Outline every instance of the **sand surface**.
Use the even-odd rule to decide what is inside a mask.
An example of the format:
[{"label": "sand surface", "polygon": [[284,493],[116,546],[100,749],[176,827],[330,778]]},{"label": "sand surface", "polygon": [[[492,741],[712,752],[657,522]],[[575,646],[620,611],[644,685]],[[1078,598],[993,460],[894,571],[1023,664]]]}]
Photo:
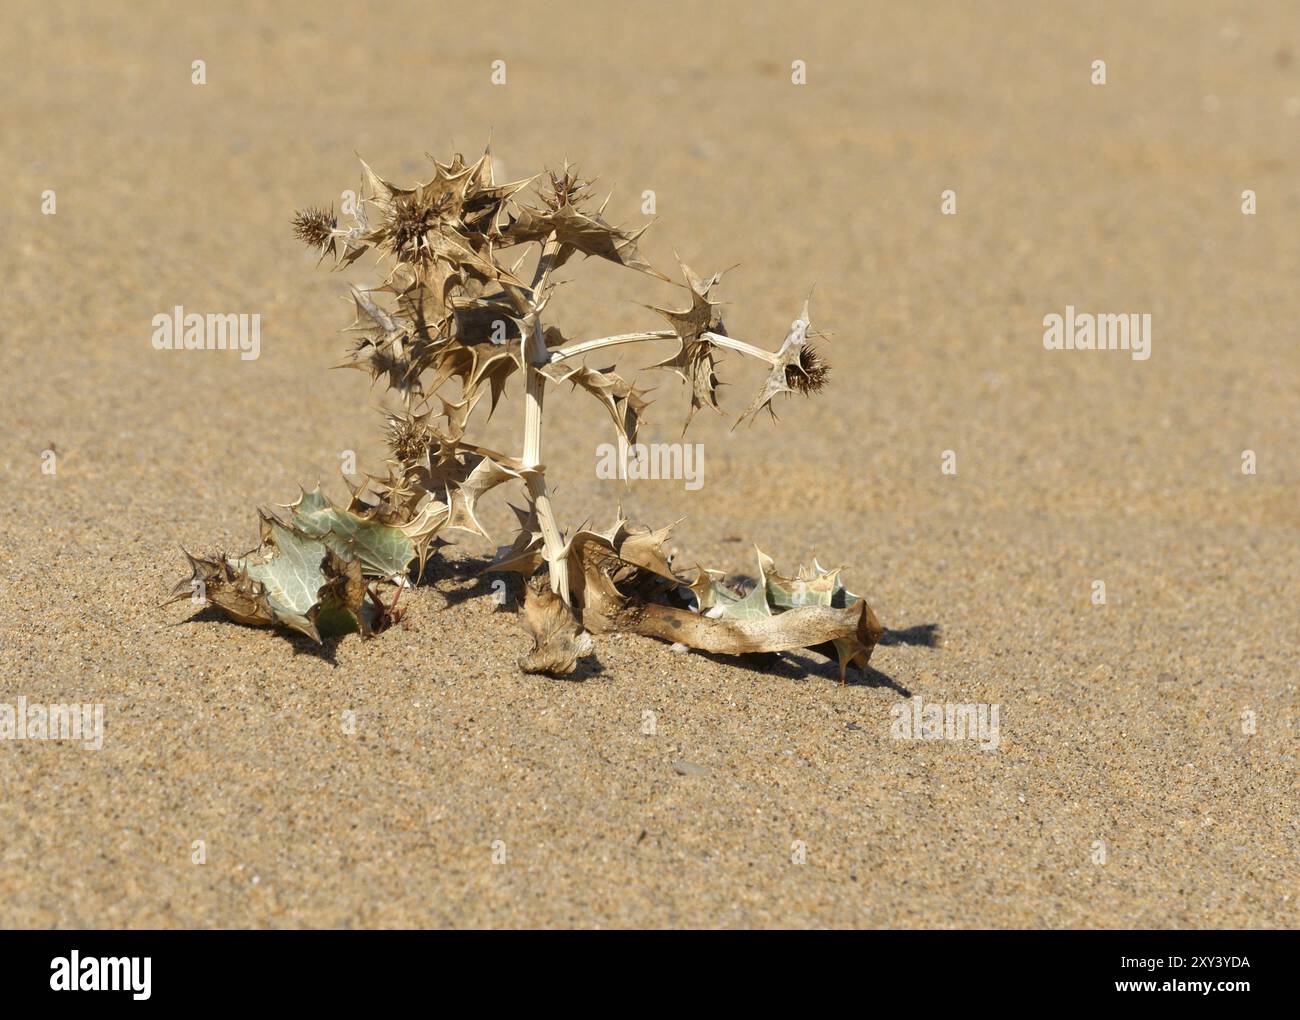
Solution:
[{"label": "sand surface", "polygon": [[[1291,4],[869,5],[843,2],[800,12],[785,4],[505,5],[7,5],[0,55],[6,108],[0,459],[6,501],[0,548],[0,701],[102,703],[103,750],[33,740],[0,742],[0,924],[7,926],[1296,926],[1298,918],[1297,648],[1300,637],[1300,243],[1300,27]],[[424,175],[424,153],[479,152],[489,134],[506,176],[571,159],[614,189],[610,218],[637,222],[643,190],[654,190],[659,218],[642,250],[660,268],[724,269],[730,332],[774,347],[809,290],[834,371],[828,391],[745,429],[701,413],[687,438],[705,444],[706,484],[597,480],[594,447],[612,436],[601,408],[578,393],[550,396],[543,453],[562,519],[607,523],[617,506],[655,526],[685,515],[672,540],[683,560],[753,574],[753,541],[787,567],[812,557],[837,564],[895,634],[864,679],[840,688],[833,665],[810,653],[753,662],[674,654],[649,638],[600,638],[596,659],[569,681],[519,673],[529,639],[472,570],[492,548],[469,540],[409,597],[409,629],[324,647],[158,603],[185,571],[178,547],[245,549],[256,537],[255,506],[289,501],[319,479],[339,497],[339,451],[379,469],[379,398],[359,373],[326,371],[345,347],[345,281],[373,279],[370,260],[340,276],[318,269],[288,230],[292,210],[358,185],[355,152],[401,183]],[[643,306],[680,300],[681,290],[603,264],[573,263],[552,319],[575,337],[662,326]],[[174,307],[262,315],[261,358],[151,349],[151,317]],[[1152,354],[1044,350],[1042,317],[1065,309],[1152,314]],[[915,694],[926,702],[999,705],[1000,745],[891,739],[891,708]],[[664,376],[646,438],[677,441],[687,394]],[[481,437],[517,450],[522,396],[517,383]],[[730,356],[723,406],[740,411],[761,374]],[[486,521],[505,537],[506,501],[493,495]],[[1090,84],[1092,60],[1107,60],[1107,85]],[[957,215],[939,214],[943,190],[956,190]],[[794,59],[806,60],[808,85],[790,84]],[[1258,214],[1242,215],[1242,190],[1257,192]],[[193,60],[206,61],[207,85],[190,84]]]}]

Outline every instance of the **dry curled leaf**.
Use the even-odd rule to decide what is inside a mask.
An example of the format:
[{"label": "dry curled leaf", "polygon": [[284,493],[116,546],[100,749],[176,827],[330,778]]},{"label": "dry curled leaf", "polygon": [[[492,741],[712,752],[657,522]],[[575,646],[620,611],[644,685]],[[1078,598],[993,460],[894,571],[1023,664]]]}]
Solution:
[{"label": "dry curled leaf", "polygon": [[535,509],[524,510],[510,505],[519,520],[519,529],[510,545],[497,547],[495,556],[486,568],[486,572],[517,572],[526,579],[531,577],[543,562],[543,536],[540,529]]},{"label": "dry curled leaf", "polygon": [[620,610],[612,619],[616,629],[685,645],[706,652],[731,655],[809,649],[829,643],[846,652],[840,656],[840,676],[843,683],[849,663],[864,668],[883,631],[869,606],[863,601],[841,609],[809,607],[771,615],[740,619],[715,619],[685,610],[654,604],[642,605],[630,604]]},{"label": "dry curled leaf", "polygon": [[578,658],[592,652],[592,641],[590,635],[583,631],[569,606],[557,595],[550,590],[531,583],[525,585],[525,599],[521,612],[524,624],[533,637],[534,649],[520,661],[520,667],[526,673],[545,673],[557,676],[570,674],[575,669]]},{"label": "dry curled leaf", "polygon": [[[884,630],[865,601],[839,584],[839,570],[823,571],[819,566],[792,579],[775,573],[770,558],[759,552],[759,579],[747,593],[739,594],[721,583],[721,572],[701,569],[691,585],[677,574],[661,549],[670,529],[651,530],[621,519],[606,532],[579,531],[568,544],[566,561],[584,625],[593,632],[620,631],[654,637],[718,655],[829,648],[838,657],[842,682],[849,664],[864,669]],[[686,607],[683,592],[691,592],[695,605]]]}]

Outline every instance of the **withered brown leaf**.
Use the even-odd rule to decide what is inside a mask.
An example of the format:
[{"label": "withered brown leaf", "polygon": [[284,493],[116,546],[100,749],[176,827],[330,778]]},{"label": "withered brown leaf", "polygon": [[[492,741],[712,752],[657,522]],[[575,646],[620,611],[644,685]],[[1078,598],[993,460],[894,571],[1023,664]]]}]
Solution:
[{"label": "withered brown leaf", "polygon": [[549,366],[543,371],[556,382],[571,382],[575,388],[580,387],[595,396],[606,409],[620,435],[629,443],[635,443],[638,429],[644,418],[644,411],[650,402],[646,397],[646,393],[614,372],[613,367],[598,370],[583,366],[572,366],[561,363]]},{"label": "withered brown leaf", "polygon": [[525,584],[525,599],[521,614],[524,625],[534,639],[534,649],[518,663],[523,671],[529,673],[545,673],[556,676],[570,674],[576,667],[578,658],[592,651],[591,637],[583,631],[569,606],[545,585],[544,581]]},{"label": "withered brown leaf", "polygon": [[503,242],[510,244],[547,240],[553,233],[561,248],[553,263],[554,268],[562,266],[574,252],[598,257],[661,279],[667,279],[641,257],[637,242],[649,225],[632,230],[616,227],[607,223],[598,215],[588,215],[572,205],[565,204],[556,209],[521,206],[518,215],[503,231]]}]

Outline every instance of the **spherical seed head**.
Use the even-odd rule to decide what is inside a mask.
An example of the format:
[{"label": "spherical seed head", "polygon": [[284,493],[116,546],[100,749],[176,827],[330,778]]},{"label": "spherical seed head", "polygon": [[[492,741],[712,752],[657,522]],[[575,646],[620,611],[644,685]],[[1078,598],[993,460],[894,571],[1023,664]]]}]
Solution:
[{"label": "spherical seed head", "polygon": [[433,210],[419,201],[399,201],[393,204],[390,217],[392,250],[399,256],[411,256],[417,252],[425,236],[434,224]]},{"label": "spherical seed head", "polygon": [[336,219],[331,208],[325,209],[312,207],[296,213],[293,220],[294,235],[308,247],[326,251],[332,246]]},{"label": "spherical seed head", "polygon": [[391,416],[388,423],[388,444],[395,457],[403,463],[413,462],[421,457],[428,450],[433,434],[423,417]]},{"label": "spherical seed head", "polygon": [[785,366],[785,377],[787,385],[795,392],[806,395],[818,393],[826,386],[829,373],[829,365],[815,348],[805,345],[800,349],[798,361]]}]

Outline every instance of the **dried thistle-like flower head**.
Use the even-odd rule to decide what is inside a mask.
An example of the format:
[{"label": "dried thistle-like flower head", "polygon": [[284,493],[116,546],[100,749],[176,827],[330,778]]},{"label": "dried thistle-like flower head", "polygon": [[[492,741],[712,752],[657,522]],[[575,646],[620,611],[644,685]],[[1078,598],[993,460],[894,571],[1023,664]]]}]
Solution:
[{"label": "dried thistle-like flower head", "polygon": [[422,253],[425,238],[429,231],[439,227],[443,210],[449,205],[449,195],[438,195],[426,196],[418,192],[410,196],[399,196],[390,206],[388,228],[390,245],[394,253],[404,261],[415,261]]},{"label": "dried thistle-like flower head", "polygon": [[822,391],[828,379],[829,367],[819,352],[808,345],[808,339],[812,332],[808,303],[805,302],[802,312],[792,323],[790,330],[778,351],[771,356],[772,369],[763,388],[734,424],[733,429],[748,418],[751,422],[754,416],[765,407],[775,417],[771,403],[778,394],[792,392],[809,395]]},{"label": "dried thistle-like flower head", "polygon": [[593,182],[579,178],[576,172],[576,167],[572,167],[566,159],[562,174],[557,175],[554,171],[547,170],[550,184],[549,191],[540,191],[539,195],[545,204],[554,211],[567,206],[578,206],[589,197],[589,189]]},{"label": "dried thistle-like flower head", "polygon": [[292,222],[295,237],[311,248],[319,249],[322,258],[335,249],[334,233],[337,223],[332,208],[309,207],[305,210],[296,212]]},{"label": "dried thistle-like flower head", "polygon": [[387,443],[395,459],[405,465],[414,464],[426,456],[435,434],[429,423],[430,414],[418,415],[408,414],[389,414],[387,424]]},{"label": "dried thistle-like flower head", "polygon": [[396,257],[400,262],[415,263],[433,255],[431,233],[457,233],[460,208],[468,175],[464,169],[449,173],[449,168],[435,162],[435,176],[427,183],[411,188],[402,188],[382,178],[362,161],[366,202],[379,211],[379,220],[365,236],[366,242],[380,247]]},{"label": "dried thistle-like flower head", "polygon": [[786,385],[794,392],[804,395],[811,395],[821,392],[828,380],[830,366],[816,349],[810,346],[799,347],[797,360],[784,366]]}]

